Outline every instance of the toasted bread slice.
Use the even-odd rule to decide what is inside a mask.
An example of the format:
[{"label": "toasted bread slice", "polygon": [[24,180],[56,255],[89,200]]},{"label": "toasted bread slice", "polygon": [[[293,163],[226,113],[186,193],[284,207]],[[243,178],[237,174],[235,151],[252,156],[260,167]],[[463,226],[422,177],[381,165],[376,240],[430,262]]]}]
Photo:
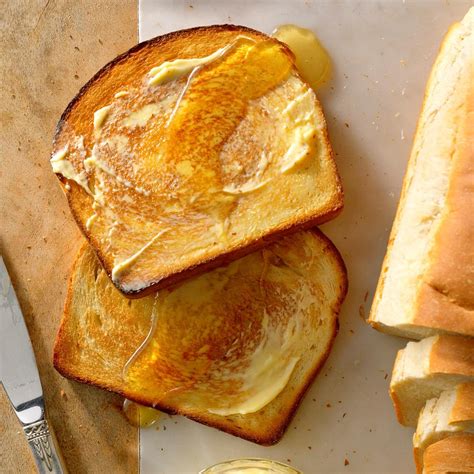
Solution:
[{"label": "toasted bread slice", "polygon": [[428,400],[439,396],[443,390],[447,390],[463,382],[474,382],[474,339],[465,337],[448,335],[440,335],[430,337],[418,342],[409,342],[405,349],[399,351],[394,365],[390,387],[390,392],[395,408],[399,422],[406,426],[416,426],[419,413]]},{"label": "toasted bread slice", "polygon": [[270,241],[298,228],[307,228],[333,218],[342,208],[343,197],[322,110],[314,92],[300,77],[295,67],[293,55],[284,44],[261,33],[242,27],[223,25],[190,29],[165,35],[140,44],[107,65],[90,80],[68,106],[58,124],[51,163],[61,182],[74,217],[116,286],[128,296],[142,296],[191,276],[227,263],[266,245]]},{"label": "toasted bread slice", "polygon": [[461,22],[452,26],[444,41],[428,82],[423,108],[419,120],[413,148],[404,181],[402,193],[369,320],[376,329],[392,334],[417,339],[443,332],[474,336],[474,214],[473,210],[474,156],[473,152],[474,134],[474,51],[473,45],[474,6]]},{"label": "toasted bread slice", "polygon": [[54,348],[54,366],[64,376],[118,393],[141,404],[155,407],[166,412],[181,414],[197,421],[260,444],[273,444],[281,438],[302,397],[327,357],[337,331],[337,315],[346,292],[346,271],[338,252],[328,239],[315,229],[285,237],[263,249],[217,269],[140,299],[128,299],[113,286],[88,245],[81,250],[72,272],[63,318]]},{"label": "toasted bread slice", "polygon": [[439,398],[432,399],[428,401],[422,410],[419,417],[416,431],[413,438],[414,454],[418,472],[422,472],[423,466],[423,455],[426,448],[430,445],[444,438],[460,433],[474,433],[474,383],[470,382],[457,385],[454,389],[442,392]]},{"label": "toasted bread slice", "polygon": [[474,473],[474,434],[462,434],[449,437],[432,444],[426,449],[423,459],[423,474]]}]

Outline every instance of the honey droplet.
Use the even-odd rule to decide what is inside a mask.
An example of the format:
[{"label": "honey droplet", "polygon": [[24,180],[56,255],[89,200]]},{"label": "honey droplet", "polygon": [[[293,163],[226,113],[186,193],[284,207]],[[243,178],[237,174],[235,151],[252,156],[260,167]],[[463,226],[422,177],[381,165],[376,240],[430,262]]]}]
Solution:
[{"label": "honey droplet", "polygon": [[145,406],[136,403],[130,400],[125,399],[123,403],[123,411],[125,415],[129,422],[133,425],[141,428],[145,428],[153,426],[159,419],[161,415],[161,412],[155,409]]},{"label": "honey droplet", "polygon": [[296,66],[304,80],[315,90],[329,80],[331,75],[331,61],[327,52],[313,32],[295,25],[287,24],[278,27],[273,31],[272,36],[284,43],[288,46],[295,56],[295,60]]}]

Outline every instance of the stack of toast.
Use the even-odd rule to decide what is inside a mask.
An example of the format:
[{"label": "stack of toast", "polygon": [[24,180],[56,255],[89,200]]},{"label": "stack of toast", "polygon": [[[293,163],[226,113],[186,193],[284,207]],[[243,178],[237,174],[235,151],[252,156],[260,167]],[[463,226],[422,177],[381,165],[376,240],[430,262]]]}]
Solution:
[{"label": "stack of toast", "polygon": [[370,324],[380,331],[417,340],[398,353],[393,371],[390,390],[399,422],[404,425],[416,427],[414,438],[414,453],[418,472],[474,472],[474,165],[474,61],[473,46],[474,8],[472,7],[463,20],[450,28],[431,73],[397,212],[369,320]]},{"label": "stack of toast", "polygon": [[315,226],[334,218],[342,208],[343,196],[323,114],[315,93],[298,74],[291,51],[283,43],[246,27],[223,25],[179,31],[140,44],[102,68],[80,91],[63,114],[58,125],[51,162],[67,198],[72,213],[87,242],[80,251],[72,270],[64,313],[54,349],[54,366],[64,376],[118,393],[135,402],[189,418],[263,445],[280,440],[300,401],[328,355],[337,332],[337,316],[347,289],[346,271],[338,250]]}]

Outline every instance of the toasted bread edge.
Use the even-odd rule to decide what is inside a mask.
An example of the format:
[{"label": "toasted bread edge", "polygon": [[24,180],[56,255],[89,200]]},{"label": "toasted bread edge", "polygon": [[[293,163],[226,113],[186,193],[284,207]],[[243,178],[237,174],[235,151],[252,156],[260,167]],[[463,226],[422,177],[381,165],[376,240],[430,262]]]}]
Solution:
[{"label": "toasted bread edge", "polygon": [[[318,229],[314,228],[310,230],[323,240],[325,247],[324,251],[330,253],[334,258],[335,264],[338,268],[339,280],[339,296],[332,309],[334,317],[332,331],[323,355],[313,369],[308,373],[300,390],[285,415],[272,426],[264,426],[264,433],[246,432],[235,428],[226,418],[208,413],[204,416],[194,416],[171,408],[165,404],[158,404],[154,406],[147,400],[127,391],[110,385],[106,383],[96,384],[90,378],[78,375],[68,363],[67,354],[67,343],[65,335],[65,324],[67,316],[70,312],[72,293],[76,277],[75,267],[78,263],[78,258],[75,260],[69,280],[63,316],[55,341],[53,351],[53,364],[56,370],[66,378],[118,394],[139,404],[152,407],[171,415],[179,414],[195,421],[260,445],[269,446],[279,442],[287,429],[306,393],[325,363],[330,353],[339,328],[338,316],[343,302],[347,294],[348,288],[347,270],[341,255],[331,240]],[[76,257],[80,256],[87,244],[83,244]]]}]

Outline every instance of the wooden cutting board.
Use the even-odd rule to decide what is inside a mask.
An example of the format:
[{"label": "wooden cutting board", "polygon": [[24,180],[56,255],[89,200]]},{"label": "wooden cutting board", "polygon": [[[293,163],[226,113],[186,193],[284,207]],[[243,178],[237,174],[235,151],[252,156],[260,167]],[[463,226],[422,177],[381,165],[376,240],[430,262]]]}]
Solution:
[{"label": "wooden cutting board", "polygon": [[[137,6],[135,0],[62,1],[49,0],[3,2],[1,67],[4,74],[1,86],[1,124],[4,140],[1,147],[0,188],[0,250],[10,271],[32,340],[42,381],[49,417],[58,437],[70,473],[138,473],[138,431],[127,423],[121,412],[121,398],[63,379],[53,368],[51,358],[53,342],[60,320],[70,266],[82,239],[69,213],[65,199],[49,166],[49,157],[55,125],[65,107],[83,84],[101,67],[118,54],[137,43]],[[2,473],[34,472],[34,464],[19,424],[6,398],[4,391],[0,387],[0,469]]]}]

